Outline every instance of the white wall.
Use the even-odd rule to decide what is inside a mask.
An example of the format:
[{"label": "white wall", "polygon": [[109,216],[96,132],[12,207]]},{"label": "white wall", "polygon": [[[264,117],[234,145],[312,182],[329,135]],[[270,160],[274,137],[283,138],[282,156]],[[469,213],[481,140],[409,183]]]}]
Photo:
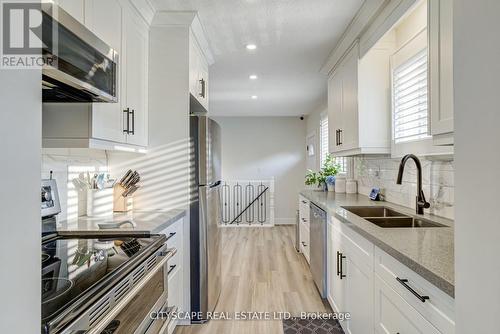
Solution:
[{"label": "white wall", "polygon": [[214,119],[220,124],[222,133],[222,174],[224,180],[246,180],[275,179],[275,224],[288,224],[295,223],[295,215],[298,208],[298,193],[304,186],[305,160],[305,144],[306,122],[301,120],[297,117],[215,117]]},{"label": "white wall", "polygon": [[44,179],[49,178],[51,170],[53,173],[53,177],[57,183],[60,203],[61,205],[61,212],[57,217],[58,222],[68,219],[73,219],[86,214],[86,191],[76,187],[71,180],[78,178],[80,173],[84,173],[88,172],[92,175],[98,172],[105,172],[108,170],[107,153],[103,150],[66,148],[50,149],[44,148],[42,151],[42,170],[41,177]]},{"label": "white wall", "polygon": [[0,70],[0,139],[2,143],[2,149],[0,161],[0,172],[2,176],[2,190],[0,194],[0,202],[2,206],[0,212],[0,256],[1,260],[0,279],[0,333],[40,333],[41,309],[40,293],[41,289],[41,259],[40,177],[41,153],[41,72],[37,70]]},{"label": "white wall", "polygon": [[498,333],[500,328],[498,319],[500,314],[500,232],[499,197],[500,181],[499,177],[500,155],[498,147],[500,143],[500,113],[498,104],[500,68],[500,45],[498,41],[500,4],[498,0],[471,1],[467,0],[454,0],[454,99],[456,191],[455,247],[456,299],[456,334],[483,333]]}]

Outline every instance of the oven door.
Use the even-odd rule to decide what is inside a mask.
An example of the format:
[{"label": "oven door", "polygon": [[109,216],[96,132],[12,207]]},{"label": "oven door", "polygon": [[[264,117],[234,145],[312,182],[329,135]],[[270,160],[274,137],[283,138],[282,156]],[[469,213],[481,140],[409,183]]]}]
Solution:
[{"label": "oven door", "polygon": [[142,334],[149,333],[160,334],[149,330],[156,321],[154,315],[158,312],[162,312],[168,299],[168,262],[176,253],[176,248],[168,248],[166,245],[147,259],[117,284],[106,294],[85,311],[71,324],[61,332],[65,334]]},{"label": "oven door", "polygon": [[128,303],[113,319],[100,334],[106,334],[110,333],[117,334],[143,334],[147,333],[156,334],[162,333],[159,331],[153,332],[148,329],[161,320],[153,320],[159,312],[166,312],[164,308],[167,302],[168,294],[167,264],[158,271]]}]

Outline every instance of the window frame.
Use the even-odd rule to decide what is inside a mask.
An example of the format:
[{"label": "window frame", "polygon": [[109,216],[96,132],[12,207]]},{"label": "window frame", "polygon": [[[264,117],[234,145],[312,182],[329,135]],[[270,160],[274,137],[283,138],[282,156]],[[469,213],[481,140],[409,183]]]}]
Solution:
[{"label": "window frame", "polygon": [[[449,149],[445,147],[434,146],[430,128],[431,124],[430,95],[429,89],[431,80],[430,78],[431,74],[429,66],[428,33],[427,27],[425,27],[393,53],[390,58],[391,100],[391,158],[399,158],[409,153],[426,156],[440,155],[449,153]],[[394,70],[401,64],[415,56],[427,47],[427,83],[428,95],[427,118],[427,130],[428,136],[424,138],[408,141],[396,143],[394,137],[394,115],[395,111],[394,104]]]}]

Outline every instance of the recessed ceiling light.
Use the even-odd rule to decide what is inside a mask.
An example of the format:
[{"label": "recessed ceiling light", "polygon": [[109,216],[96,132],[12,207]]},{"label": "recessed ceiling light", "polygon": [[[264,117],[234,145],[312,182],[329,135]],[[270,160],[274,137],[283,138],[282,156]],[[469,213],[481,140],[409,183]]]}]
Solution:
[{"label": "recessed ceiling light", "polygon": [[247,44],[246,47],[248,50],[254,50],[258,47],[254,44]]},{"label": "recessed ceiling light", "polygon": [[249,76],[249,79],[254,80],[255,80],[259,77],[257,75],[253,74]]},{"label": "recessed ceiling light", "polygon": [[252,95],[251,98],[255,100],[259,98],[258,97],[257,95]]}]

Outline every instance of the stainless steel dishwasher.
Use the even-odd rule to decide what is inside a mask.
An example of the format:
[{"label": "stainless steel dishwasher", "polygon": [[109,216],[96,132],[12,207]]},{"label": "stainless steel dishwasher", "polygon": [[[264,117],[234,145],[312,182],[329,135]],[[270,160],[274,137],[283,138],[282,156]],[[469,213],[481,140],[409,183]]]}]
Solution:
[{"label": "stainless steel dishwasher", "polygon": [[326,250],[327,224],[327,217],[326,212],[311,202],[310,205],[310,267],[313,279],[322,298],[326,298],[326,277],[327,273]]}]

